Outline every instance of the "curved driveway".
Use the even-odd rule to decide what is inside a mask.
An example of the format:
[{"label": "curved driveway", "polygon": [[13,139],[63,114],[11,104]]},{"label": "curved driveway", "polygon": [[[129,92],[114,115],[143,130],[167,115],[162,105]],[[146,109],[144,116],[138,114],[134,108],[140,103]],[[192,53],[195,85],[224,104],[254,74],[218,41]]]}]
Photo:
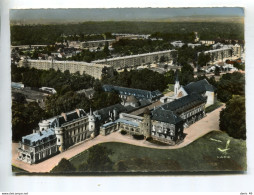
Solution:
[{"label": "curved driveway", "polygon": [[183,142],[177,145],[173,146],[161,146],[153,144],[144,140],[136,140],[129,136],[124,136],[117,132],[111,133],[110,135],[104,136],[100,135],[93,139],[78,144],[70,148],[66,151],[37,164],[31,165],[18,160],[17,159],[18,156],[17,151],[18,144],[13,142],[12,147],[12,164],[27,171],[32,172],[49,172],[53,167],[57,165],[59,161],[63,158],[69,159],[72,157],[97,144],[107,142],[120,142],[144,147],[160,149],[177,149],[186,146],[197,139],[210,132],[214,130],[219,130],[219,113],[224,106],[223,106],[210,113],[204,118],[188,127],[183,132],[187,134]]}]

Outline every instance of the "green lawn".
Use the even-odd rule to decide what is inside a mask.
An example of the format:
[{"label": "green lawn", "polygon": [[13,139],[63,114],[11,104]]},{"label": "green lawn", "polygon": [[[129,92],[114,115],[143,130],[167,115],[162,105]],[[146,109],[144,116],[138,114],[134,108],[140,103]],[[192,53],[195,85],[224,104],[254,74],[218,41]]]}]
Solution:
[{"label": "green lawn", "polygon": [[[118,171],[116,165],[120,162],[123,164],[127,172],[144,172],[151,171],[149,172],[188,171],[244,171],[247,169],[246,160],[246,143],[244,140],[240,140],[229,137],[226,133],[220,132],[212,132],[197,140],[191,144],[183,148],[171,150],[154,149],[113,142],[100,144],[113,151],[113,154],[109,156],[115,165],[113,167],[114,171]],[[89,149],[71,158],[70,162],[77,168],[88,159]],[[224,149],[228,140],[230,140],[229,149],[227,154],[222,154],[217,148]]]},{"label": "green lawn", "polygon": [[13,165],[12,166],[12,172],[15,173],[27,173],[27,171],[23,169],[17,167]]},{"label": "green lawn", "polygon": [[168,84],[166,89],[164,90],[163,94],[165,94],[171,91],[174,91],[174,84]]}]

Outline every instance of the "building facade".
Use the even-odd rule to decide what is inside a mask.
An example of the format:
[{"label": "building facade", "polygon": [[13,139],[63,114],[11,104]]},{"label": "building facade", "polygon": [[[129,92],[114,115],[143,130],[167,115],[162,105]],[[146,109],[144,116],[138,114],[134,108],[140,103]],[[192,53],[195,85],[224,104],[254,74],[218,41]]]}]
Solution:
[{"label": "building facade", "polygon": [[160,106],[156,107],[150,111],[147,108],[144,112],[142,117],[124,113],[120,114],[119,119],[103,124],[100,128],[100,135],[107,135],[113,132],[118,131],[124,131],[128,135],[142,135],[146,138],[150,137],[154,140],[170,145],[174,145],[180,142],[184,139],[184,132],[183,134],[184,127],[187,127],[192,124],[201,119],[205,116],[205,110],[206,98],[196,93],[191,94],[186,96],[178,99],[172,102],[164,104]]},{"label": "building facade", "polygon": [[[222,61],[229,58],[236,57],[241,57],[241,50],[242,50],[240,45],[236,44],[234,45],[225,45],[221,46],[221,48],[205,51],[204,54],[209,54],[211,58],[211,60],[210,62],[218,61]],[[198,56],[200,53],[199,51]]]},{"label": "building facade", "polygon": [[172,52],[174,52],[177,50],[168,50],[164,51],[161,51],[149,53],[135,55],[119,57],[106,59],[100,60],[92,61],[92,63],[100,64],[104,64],[112,66],[115,69],[121,69],[131,67],[139,66],[143,64],[153,63],[158,62],[161,57],[163,56],[169,60],[172,60]]},{"label": "building facade", "polygon": [[22,140],[18,149],[18,159],[31,164],[36,163],[56,154],[62,152],[66,150],[70,147],[80,142],[95,136],[98,134],[95,128],[95,116],[91,113],[87,113],[81,109],[77,109],[67,113],[62,113],[61,115],[48,119],[41,121],[38,128],[34,130],[32,134],[22,137]]},{"label": "building facade", "polygon": [[95,48],[100,47],[104,47],[106,43],[107,42],[109,46],[112,45],[113,41],[114,43],[115,41],[114,39],[111,39],[107,40],[102,40],[90,41],[82,42],[82,48],[90,48],[97,47]]},{"label": "building facade", "polygon": [[110,66],[106,65],[91,63],[82,62],[72,61],[65,61],[45,60],[33,60],[29,59],[27,60],[23,60],[19,61],[19,66],[22,67],[26,67],[44,70],[51,70],[49,69],[59,70],[62,72],[66,71],[67,70],[71,72],[69,73],[74,73],[78,72],[81,74],[87,74],[97,79],[101,79],[102,71],[103,68],[105,67],[109,67]]},{"label": "building facade", "polygon": [[41,131],[37,133],[35,133],[22,137],[22,141],[19,143],[18,154],[18,159],[27,163],[33,164],[34,163],[41,161],[54,155],[58,153],[58,151],[56,143],[56,139],[57,139],[53,129],[52,130],[51,128],[44,131]]}]

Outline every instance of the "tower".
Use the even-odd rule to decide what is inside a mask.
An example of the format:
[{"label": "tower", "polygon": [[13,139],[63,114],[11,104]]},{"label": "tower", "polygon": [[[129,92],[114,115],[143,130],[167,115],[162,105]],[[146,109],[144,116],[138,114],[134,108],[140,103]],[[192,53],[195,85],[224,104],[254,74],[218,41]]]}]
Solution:
[{"label": "tower", "polygon": [[62,152],[64,151],[64,145],[63,134],[63,130],[60,126],[59,128],[59,123],[58,119],[59,121],[58,117],[56,118],[57,122],[56,120],[57,124],[55,128],[54,127],[56,137],[57,139],[57,146],[59,151]]},{"label": "tower", "polygon": [[143,134],[146,138],[151,137],[151,116],[150,116],[151,114],[149,109],[147,107],[144,111],[144,118],[142,124]]},{"label": "tower", "polygon": [[45,130],[49,128],[49,122],[47,120],[43,120],[43,121],[39,123],[39,131],[41,131]]},{"label": "tower", "polygon": [[180,89],[180,85],[178,77],[178,70],[176,70],[176,76],[174,88],[174,95],[177,96],[178,94],[178,90]]},{"label": "tower", "polygon": [[91,108],[90,107],[90,112],[88,116],[89,127],[89,131],[94,131],[95,129],[95,117],[92,112]]}]

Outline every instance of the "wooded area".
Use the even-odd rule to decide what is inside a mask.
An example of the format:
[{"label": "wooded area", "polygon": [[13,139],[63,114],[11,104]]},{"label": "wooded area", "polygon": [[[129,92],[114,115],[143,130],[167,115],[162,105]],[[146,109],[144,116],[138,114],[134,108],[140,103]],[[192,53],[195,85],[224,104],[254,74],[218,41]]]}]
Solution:
[{"label": "wooded area", "polygon": [[171,37],[175,39],[188,40],[188,37],[192,37],[190,33],[198,32],[201,40],[231,39],[244,40],[244,23],[205,22],[129,22],[125,21],[119,22],[107,21],[105,22],[87,22],[76,24],[69,24],[47,25],[12,25],[10,31],[11,29],[11,44],[15,45],[50,44],[54,44],[56,41],[61,42],[62,40],[62,34],[69,35],[73,35],[94,34],[96,28],[96,33],[101,34],[107,32],[122,33],[141,34],[148,34],[157,33],[158,37],[158,32],[163,33],[171,33],[169,37]]}]

